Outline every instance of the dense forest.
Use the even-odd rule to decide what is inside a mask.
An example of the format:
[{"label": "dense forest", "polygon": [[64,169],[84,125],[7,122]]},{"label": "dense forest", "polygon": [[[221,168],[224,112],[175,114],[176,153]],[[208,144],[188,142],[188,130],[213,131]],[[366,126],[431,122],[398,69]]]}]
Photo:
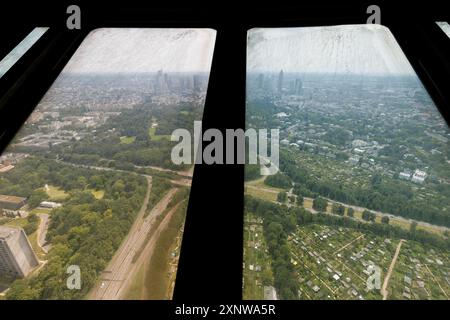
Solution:
[{"label": "dense forest", "polygon": [[[184,128],[192,132],[194,121],[200,121],[203,107],[197,106],[191,106],[187,105],[177,106],[168,106],[160,107],[143,105],[129,110],[124,110],[120,114],[109,119],[106,124],[99,129],[95,139],[86,138],[72,144],[70,153],[86,155],[97,155],[98,157],[130,163],[140,166],[158,166],[166,168],[182,170],[187,168],[175,165],[171,160],[171,151],[173,147],[178,142],[170,142],[170,136],[174,129]],[[120,143],[120,137],[134,137],[134,141],[130,143]],[[154,137],[149,133],[152,123],[158,124],[155,128]],[[164,138],[156,138],[156,136],[164,136]]]},{"label": "dense forest", "polygon": [[[76,168],[52,161],[33,158],[28,158],[13,170],[3,175],[0,180],[0,193],[30,196],[36,188],[41,188],[46,184],[51,184],[62,189],[69,195],[64,201],[64,206],[53,210],[47,240],[53,245],[47,257],[48,262],[37,275],[26,279],[16,280],[11,287],[7,294],[6,299],[81,299],[86,295],[119,246],[122,240],[128,232],[143,201],[147,186],[145,178],[139,175],[109,171],[98,171]],[[67,267],[71,265],[78,265],[82,273],[82,290],[68,290],[66,286]],[[90,190],[104,190],[104,196],[100,199],[95,198]]]},{"label": "dense forest", "polygon": [[[331,109],[297,108],[277,104],[270,98],[256,97],[248,100],[246,112],[246,125],[250,128],[280,128],[281,138],[294,142],[301,140],[312,143],[313,147],[308,148],[303,145],[280,147],[280,169],[282,174],[266,180],[267,184],[274,187],[287,188],[287,179],[280,179],[283,173],[293,182],[298,194],[314,198],[318,195],[345,203],[443,226],[450,227],[450,214],[444,209],[450,206],[450,186],[448,182],[448,165],[447,161],[450,157],[450,145],[446,140],[429,133],[435,130],[445,132],[444,127],[435,119],[429,120],[422,117],[419,110],[404,117],[402,122],[375,117],[373,113],[361,107],[335,110]],[[370,170],[362,168],[361,162],[350,167],[345,162],[353,152],[352,142],[357,139],[376,144],[380,147],[376,154],[360,156],[362,162],[371,159],[375,165],[371,165]],[[407,169],[412,172],[420,167],[428,173],[425,183],[420,185],[399,179],[397,175]],[[393,113],[393,108],[403,114],[402,100],[395,105],[378,112]],[[258,178],[256,168],[246,168],[246,181]],[[277,115],[281,113],[289,114],[289,117]],[[327,158],[328,154],[333,155],[332,159]],[[327,164],[332,164],[334,168],[329,168]],[[419,101],[425,105],[428,101]]]},{"label": "dense forest", "polygon": [[[63,160],[88,165],[103,165],[108,161],[114,161],[122,165],[155,166],[176,170],[188,170],[188,165],[175,165],[171,160],[171,150],[178,142],[170,142],[170,135],[176,128],[184,128],[192,132],[194,123],[201,120],[203,107],[187,105],[158,107],[154,106],[143,105],[124,110],[119,114],[111,117],[106,122],[90,134],[79,140],[73,140],[68,143],[50,146],[49,150],[33,147],[14,146],[13,150],[17,152],[24,152],[42,156],[57,155]],[[126,144],[120,139],[124,137],[130,138]],[[152,124],[157,124],[153,129]]]},{"label": "dense forest", "polygon": [[[287,152],[283,152],[280,158],[280,170],[295,183],[297,192],[303,196],[314,197],[318,195],[351,205],[355,205],[412,219],[450,227],[450,215],[432,206],[430,201],[424,201],[415,197],[411,188],[398,181],[386,178],[376,174],[372,176],[369,184],[363,187],[353,187],[331,180],[314,176],[297,163],[294,156]],[[274,178],[270,185],[276,187],[285,187],[285,183],[272,183],[276,180]]]}]

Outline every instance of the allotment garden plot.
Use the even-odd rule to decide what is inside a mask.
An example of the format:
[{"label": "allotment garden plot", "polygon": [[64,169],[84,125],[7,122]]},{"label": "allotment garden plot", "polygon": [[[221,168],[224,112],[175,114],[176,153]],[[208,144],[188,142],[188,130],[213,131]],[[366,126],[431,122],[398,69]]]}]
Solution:
[{"label": "allotment garden plot", "polygon": [[247,213],[245,223],[245,228],[244,239],[245,243],[244,254],[244,299],[267,299],[269,300],[276,299],[275,289],[273,287],[273,277],[271,269],[270,257],[264,237],[262,219]]},{"label": "allotment garden plot", "polygon": [[[287,238],[291,254],[291,263],[295,266],[299,283],[298,299],[383,299],[381,288],[385,285],[387,299],[448,299],[449,283],[448,255],[435,249],[431,250],[426,250],[419,244],[412,241],[403,242],[396,260],[394,256],[401,239],[391,239],[352,229],[314,224],[301,226]],[[379,288],[368,289],[367,280],[374,273],[375,267],[380,269]],[[392,271],[388,277],[390,267]],[[375,281],[368,281],[375,285]]]}]

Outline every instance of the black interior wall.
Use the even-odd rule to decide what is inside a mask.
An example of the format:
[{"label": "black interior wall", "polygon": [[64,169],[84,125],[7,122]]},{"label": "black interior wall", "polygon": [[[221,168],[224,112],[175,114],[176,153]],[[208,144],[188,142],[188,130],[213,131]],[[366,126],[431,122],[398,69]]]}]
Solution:
[{"label": "black interior wall", "polygon": [[[372,2],[319,3],[311,4],[298,1],[293,4],[272,3],[203,5],[184,2],[180,4],[126,1],[122,3],[99,2],[60,1],[56,4],[41,2],[37,4],[14,4],[11,8],[3,7],[0,12],[0,57],[11,49],[35,26],[48,26],[53,27],[39,42],[0,82],[0,151],[6,146],[52,83],[83,39],[91,30],[100,27],[203,27],[218,30],[203,120],[203,130],[210,128],[245,128],[245,71],[247,30],[253,27],[285,27],[365,23],[367,18],[366,8]],[[174,296],[175,301],[235,302],[241,299],[242,291],[243,199],[244,165],[197,165],[195,169],[185,228]],[[449,66],[449,40],[433,22],[437,20],[450,21],[449,16],[440,5],[424,1],[417,6],[379,2],[382,24],[389,27],[447,121],[450,117]],[[82,14],[82,29],[78,31],[65,29],[67,4],[80,3]]]}]

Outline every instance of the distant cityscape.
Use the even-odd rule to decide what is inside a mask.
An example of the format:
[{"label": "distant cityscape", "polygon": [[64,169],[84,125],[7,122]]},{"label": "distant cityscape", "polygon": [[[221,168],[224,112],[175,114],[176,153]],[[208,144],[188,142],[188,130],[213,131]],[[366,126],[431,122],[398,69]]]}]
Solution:
[{"label": "distant cityscape", "polygon": [[[13,142],[13,146],[22,147],[33,147],[45,149],[67,142],[80,140],[95,133],[95,129],[105,124],[110,117],[119,115],[123,110],[130,109],[143,104],[150,104],[155,106],[179,105],[183,104],[204,105],[208,75],[203,73],[166,73],[161,70],[156,73],[129,75],[88,75],[64,74],[42,101],[25,124],[34,127],[34,131],[27,134],[30,130],[25,129],[23,134]],[[0,172],[8,161],[8,156],[2,156],[0,160]]]},{"label": "distant cityscape", "polygon": [[[134,174],[155,181],[157,185],[153,187],[155,194],[149,192],[151,197],[163,201],[149,221],[143,220],[144,226],[129,233],[141,232],[145,234],[154,223],[154,216],[164,213],[169,199],[182,192],[182,197],[176,207],[181,215],[185,212],[185,189],[190,186],[190,173],[179,174],[166,168],[158,167],[170,162],[170,142],[165,134],[159,134],[161,121],[167,125],[184,117],[190,122],[202,112],[208,79],[208,73],[178,73],[159,71],[155,73],[127,74],[78,74],[64,73],[45,96],[0,158],[0,294],[5,295],[14,278],[27,278],[45,266],[43,260],[53,244],[48,235],[52,218],[57,210],[69,210],[68,200],[78,197],[76,193],[96,183],[88,180],[77,186],[64,186],[64,174],[55,180],[41,174],[36,177],[41,182],[24,185],[22,180],[33,174],[25,169],[43,162],[57,170],[73,166],[73,170],[87,170],[93,172],[106,170],[124,175]],[[120,295],[116,290],[117,283],[103,281],[92,295],[97,299],[121,298],[130,293],[125,285],[120,286]],[[107,198],[114,199],[118,195],[110,193],[106,185],[94,187],[90,192],[95,198],[82,200],[92,205]],[[130,148],[134,149],[133,156],[138,160],[140,152],[148,155],[143,159],[150,165],[146,166],[136,160],[126,163],[110,153],[112,149],[119,153]],[[171,252],[170,261],[176,263],[178,248]],[[94,155],[86,149],[92,146],[93,150],[104,151],[101,155]],[[170,297],[176,269],[172,269],[172,287],[166,294]],[[140,123],[130,127],[129,123],[134,116]],[[132,251],[118,251],[117,255],[122,254],[133,255]],[[130,246],[144,246],[144,242],[131,243],[130,237]],[[145,215],[147,199],[139,214]],[[154,160],[151,155],[166,151]],[[179,234],[173,237],[176,244],[181,239]],[[123,264],[119,268],[132,268],[133,265]],[[169,113],[179,114],[171,119]],[[134,198],[138,195],[139,191],[133,191]]]},{"label": "distant cityscape", "polygon": [[[256,166],[246,165],[246,194],[244,240],[244,299],[364,300],[369,299],[449,299],[450,287],[449,261],[450,236],[450,131],[446,123],[416,76],[402,75],[372,75],[287,72],[281,69],[279,72],[248,72],[247,77],[247,106],[246,127],[251,128],[280,128],[280,173],[274,176],[260,177]],[[372,290],[366,284],[376,267],[380,270],[380,287]]]}]

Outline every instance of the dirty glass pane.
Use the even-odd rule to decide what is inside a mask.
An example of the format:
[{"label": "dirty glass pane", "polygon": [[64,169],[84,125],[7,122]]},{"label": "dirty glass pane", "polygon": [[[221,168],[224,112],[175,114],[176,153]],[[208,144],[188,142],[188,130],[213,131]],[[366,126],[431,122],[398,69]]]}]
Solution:
[{"label": "dirty glass pane", "polygon": [[49,28],[45,27],[38,27],[33,29],[13,50],[0,61],[0,78],[27,52],[42,36]]},{"label": "dirty glass pane", "polygon": [[447,299],[450,292],[449,274],[450,180],[450,130],[389,30],[380,25],[346,25],[325,27],[253,29],[248,32],[247,70],[247,128],[280,130],[279,169],[276,174],[263,176],[260,165],[246,165],[245,186],[244,299],[338,299]]},{"label": "dirty glass pane", "polygon": [[[201,121],[216,31],[207,29],[104,29],[93,30],[85,39],[52,86],[0,158],[0,288],[6,299],[171,299],[173,290],[183,229],[193,170],[193,164],[176,165],[171,159],[171,151],[176,142],[171,141],[171,133],[179,127],[191,131],[195,120]],[[6,250],[12,250],[12,258],[5,255]]]},{"label": "dirty glass pane", "polygon": [[446,22],[436,22],[436,23],[444,32],[449,38],[450,36],[450,25]]}]

